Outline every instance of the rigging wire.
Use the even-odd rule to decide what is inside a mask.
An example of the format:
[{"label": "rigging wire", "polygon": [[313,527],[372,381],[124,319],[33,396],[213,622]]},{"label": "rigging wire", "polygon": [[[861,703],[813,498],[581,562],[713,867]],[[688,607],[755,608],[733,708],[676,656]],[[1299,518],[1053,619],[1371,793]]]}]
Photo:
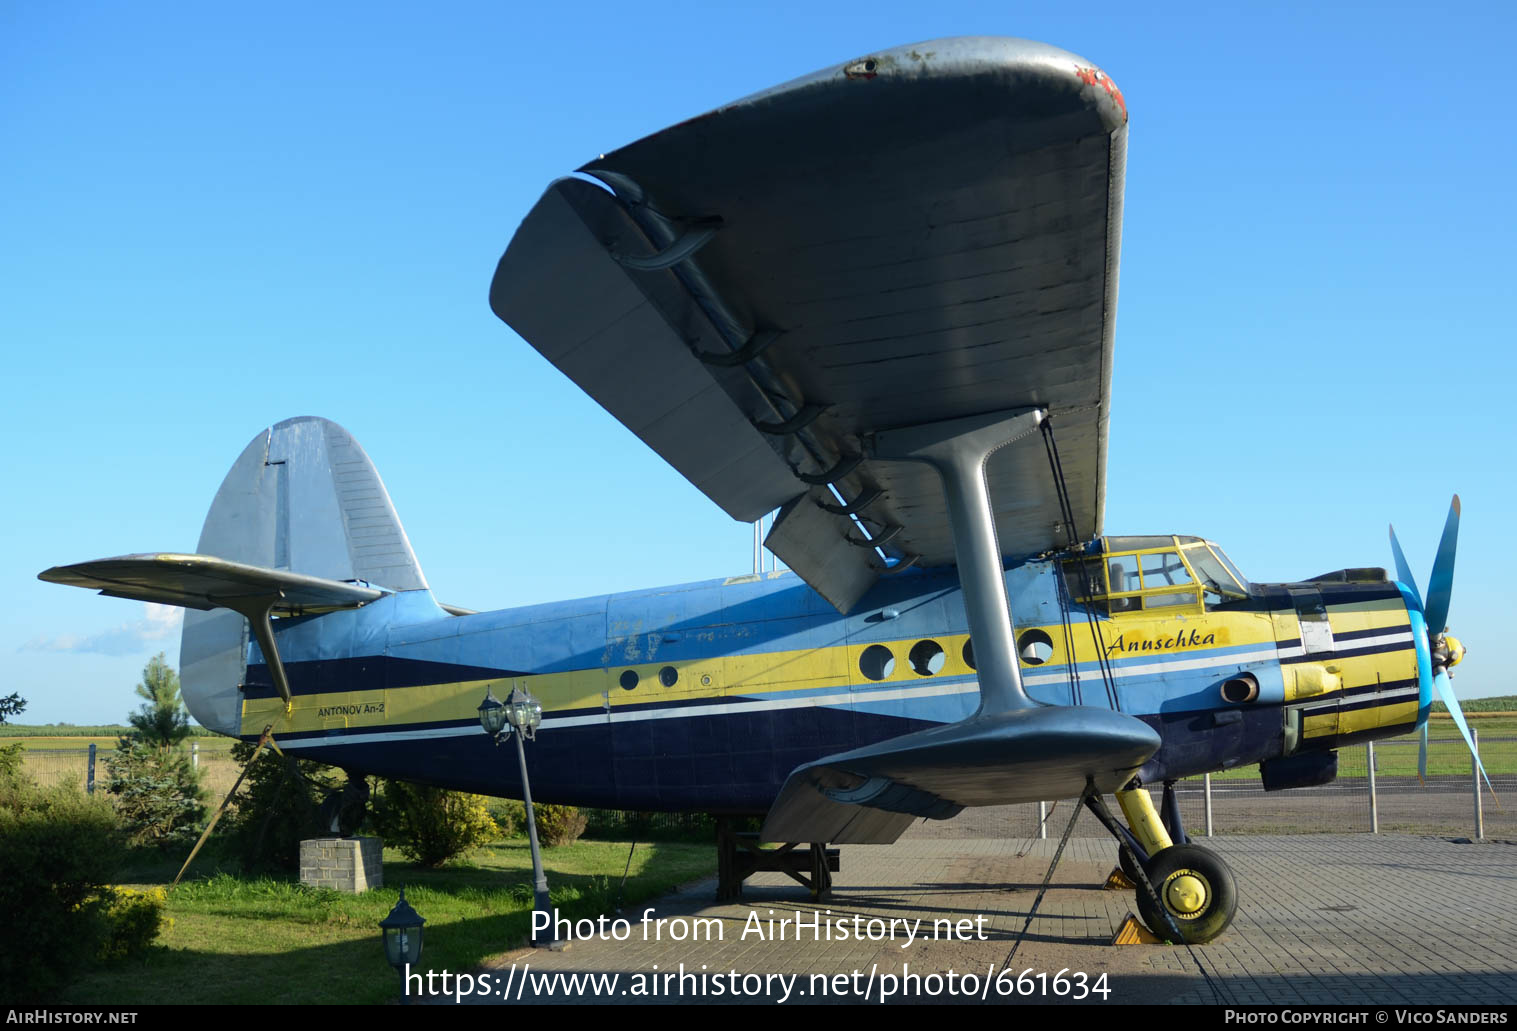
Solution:
[{"label": "rigging wire", "polygon": [[[1097,595],[1096,585],[1090,571],[1090,562],[1078,553],[1081,544],[1076,531],[1072,505],[1053,430],[1051,418],[1044,418],[1041,427],[1053,476],[1062,519],[1066,529],[1070,550],[1074,552],[1085,583],[1087,601],[1084,607],[1096,649],[1097,660],[1108,701],[1114,711],[1121,711],[1113,670],[1107,655],[1103,632],[1091,602]],[[1075,664],[1075,656],[1071,653],[1068,658],[1071,665]]]}]

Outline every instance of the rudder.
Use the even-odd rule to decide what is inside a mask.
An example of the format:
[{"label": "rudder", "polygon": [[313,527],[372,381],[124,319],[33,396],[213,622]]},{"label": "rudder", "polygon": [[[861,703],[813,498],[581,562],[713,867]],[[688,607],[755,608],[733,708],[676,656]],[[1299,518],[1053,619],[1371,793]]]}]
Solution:
[{"label": "rudder", "polygon": [[[394,591],[425,590],[428,585],[378,472],[358,442],[337,423],[309,416],[285,420],[259,433],[238,457],[215,496],[198,541],[197,552],[251,565],[343,581],[357,581]],[[249,630],[247,620],[234,611],[186,611],[180,656],[182,692],[192,715],[204,726],[232,736],[241,733],[241,687],[245,677]]]}]

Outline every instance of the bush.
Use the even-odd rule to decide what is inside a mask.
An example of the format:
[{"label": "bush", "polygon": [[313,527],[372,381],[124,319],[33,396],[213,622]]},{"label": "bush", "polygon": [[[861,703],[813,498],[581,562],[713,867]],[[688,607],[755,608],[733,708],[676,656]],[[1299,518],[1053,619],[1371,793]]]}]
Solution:
[{"label": "bush", "polygon": [[24,757],[24,745],[18,744],[0,747],[0,778],[15,776],[21,774]]},{"label": "bush", "polygon": [[501,836],[500,829],[492,818],[486,797],[394,780],[384,780],[374,812],[374,823],[385,840],[413,861],[426,866],[438,866],[477,846],[496,840]]},{"label": "bush", "polygon": [[547,846],[554,847],[572,844],[584,833],[588,822],[585,814],[578,807],[540,804],[534,804],[534,815],[540,842]]},{"label": "bush", "polygon": [[[267,747],[248,770],[242,788],[232,802],[224,819],[228,849],[249,870],[259,869],[293,871],[299,868],[300,841],[329,833],[318,821],[319,806],[325,795],[342,787],[344,782],[333,770],[318,763],[280,755]],[[231,757],[241,765],[247,765],[257,747],[255,742],[239,742],[231,748]]]},{"label": "bush", "polygon": [[100,896],[106,903],[103,912],[106,928],[106,937],[97,956],[103,961],[117,961],[142,955],[155,939],[163,923],[163,913],[166,903],[166,892],[162,887],[141,891],[125,888],[109,889]]},{"label": "bush", "polygon": [[165,848],[192,845],[207,814],[199,777],[187,754],[178,748],[154,746],[143,741],[123,738],[105,764],[108,772],[107,792],[114,797],[131,845]]},{"label": "bush", "polygon": [[[533,809],[540,843],[552,847],[571,844],[583,835],[588,825],[588,814],[576,807],[534,803]],[[491,803],[490,811],[502,828],[503,837],[526,837],[527,831],[524,803],[520,800],[504,799]]]},{"label": "bush", "polygon": [[45,1001],[98,956],[111,937],[110,905],[114,897],[109,885],[125,856],[124,836],[118,815],[104,797],[84,795],[75,784],[42,790],[19,775],[0,778],[0,909],[12,931],[26,935],[24,943],[12,942],[0,951],[0,998],[18,1002]]}]

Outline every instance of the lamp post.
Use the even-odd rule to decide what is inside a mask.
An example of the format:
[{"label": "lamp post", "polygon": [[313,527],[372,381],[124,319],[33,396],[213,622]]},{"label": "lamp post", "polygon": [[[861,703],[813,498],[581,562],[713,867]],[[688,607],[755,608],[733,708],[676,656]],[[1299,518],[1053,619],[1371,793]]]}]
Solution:
[{"label": "lamp post", "polygon": [[395,969],[402,979],[402,1001],[409,1001],[407,978],[408,967],[418,965],[423,943],[423,926],[426,922],[405,899],[402,886],[399,899],[388,915],[379,924],[387,962]]},{"label": "lamp post", "polygon": [[[493,696],[493,690],[487,687],[487,696],[478,709],[481,726],[497,745],[514,730],[516,740],[534,876],[534,916],[531,942],[534,947],[558,950],[563,946],[556,940],[548,888],[541,859],[525,756],[524,741],[535,740],[536,732],[541,723],[542,705],[520,685],[513,685],[513,689],[504,704]],[[546,929],[539,932],[536,916],[540,912],[547,916]]]}]

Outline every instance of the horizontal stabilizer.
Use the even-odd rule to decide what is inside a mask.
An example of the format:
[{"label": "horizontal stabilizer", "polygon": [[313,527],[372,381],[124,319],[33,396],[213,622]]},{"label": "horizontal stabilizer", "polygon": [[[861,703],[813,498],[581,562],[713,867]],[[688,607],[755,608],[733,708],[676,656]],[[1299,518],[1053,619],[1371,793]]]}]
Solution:
[{"label": "horizontal stabilizer", "polygon": [[44,581],[98,590],[105,595],[203,610],[226,608],[241,611],[258,600],[276,599],[270,608],[270,615],[289,616],[358,607],[381,597],[387,592],[371,587],[234,562],[208,555],[168,553],[131,555],[51,568],[38,575]]},{"label": "horizontal stabilizer", "polygon": [[826,757],[792,772],[766,819],[761,836],[764,841],[825,841],[841,843],[890,843],[916,818],[947,819],[967,807],[1078,797],[1091,782],[1097,792],[1108,793],[1122,787],[1161,744],[1157,733],[1143,721],[1111,710],[1091,707],[1042,706],[983,716],[898,737],[846,753]]}]

